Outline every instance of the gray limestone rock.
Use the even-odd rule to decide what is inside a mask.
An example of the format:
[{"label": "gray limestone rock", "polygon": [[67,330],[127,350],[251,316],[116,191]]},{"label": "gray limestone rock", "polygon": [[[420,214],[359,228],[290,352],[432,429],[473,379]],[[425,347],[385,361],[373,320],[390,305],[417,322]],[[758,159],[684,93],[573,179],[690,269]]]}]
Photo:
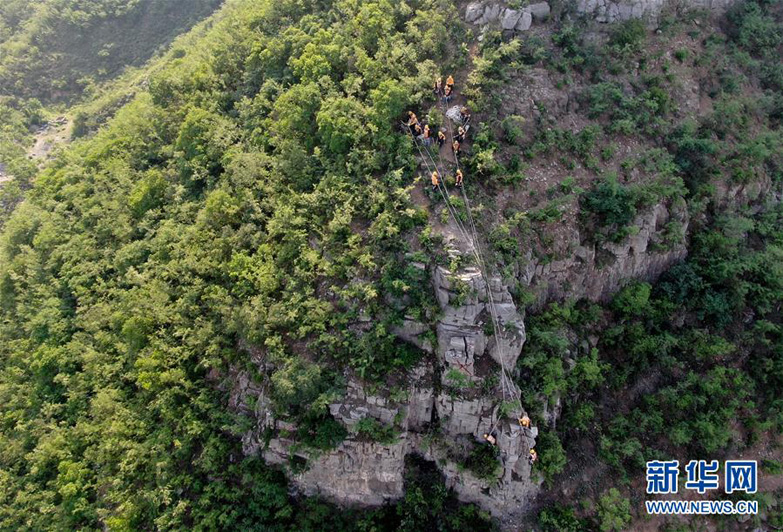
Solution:
[{"label": "gray limestone rock", "polygon": [[519,20],[522,15],[522,12],[517,10],[511,9],[504,10],[500,20],[501,22],[501,27],[505,30],[514,30]]},{"label": "gray limestone rock", "polygon": [[466,9],[465,18],[467,22],[472,23],[476,21],[483,16],[484,11],[484,7],[483,3],[479,2],[473,2],[468,5]]},{"label": "gray limestone rock", "polygon": [[311,461],[307,469],[292,479],[296,486],[306,495],[321,495],[344,504],[349,504],[377,506],[387,501],[400,498],[404,492],[404,458],[410,449],[409,441],[402,439],[391,445],[384,445],[377,443],[346,440],[335,451],[323,454]]},{"label": "gray limestone rock", "polygon": [[432,353],[434,349],[428,337],[424,334],[430,330],[429,326],[412,319],[406,317],[401,326],[394,327],[391,332],[401,339],[412,344],[428,353]]},{"label": "gray limestone rock", "polygon": [[[658,205],[648,211],[638,214],[633,223],[638,228],[638,232],[619,243],[576,245],[568,256],[545,264],[539,264],[530,256],[530,262],[520,274],[520,281],[528,284],[541,302],[566,298],[585,298],[595,301],[604,301],[629,279],[653,280],[672,265],[686,257],[687,251],[684,241],[672,244],[661,245],[663,228],[671,221],[677,222],[686,232],[689,222],[687,210],[682,207]],[[572,242],[581,242],[582,238],[578,228],[574,228],[574,232],[568,239]]]},{"label": "gray limestone rock", "polygon": [[493,4],[485,8],[481,23],[484,24],[497,21],[500,15],[501,11],[501,6],[497,4]]},{"label": "gray limestone rock", "polygon": [[532,17],[536,22],[540,22],[544,21],[549,18],[551,10],[548,2],[540,2],[532,4],[525,7],[524,11],[531,13]]},{"label": "gray limestone rock", "polygon": [[[507,368],[514,368],[525,339],[525,330],[523,318],[518,312],[506,287],[496,278],[491,278],[489,283],[490,293],[480,271],[474,268],[468,268],[457,274],[453,274],[439,265],[435,270],[433,280],[436,294],[444,315],[437,327],[438,345],[438,353],[442,361],[449,365],[472,371],[474,359],[484,353],[485,347],[489,345],[489,355],[500,364],[502,351],[503,362]],[[500,336],[489,342],[484,333],[484,323],[492,323],[492,312],[497,316]]]},{"label": "gray limestone rock", "polygon": [[599,0],[576,0],[576,10],[579,14],[593,18],[597,21],[610,23],[623,21],[631,19],[646,19],[650,26],[654,26],[666,6],[700,8],[719,13],[728,8],[736,0]]},{"label": "gray limestone rock", "polygon": [[523,12],[516,25],[515,28],[518,31],[527,31],[530,27],[532,23],[532,16],[530,12]]}]

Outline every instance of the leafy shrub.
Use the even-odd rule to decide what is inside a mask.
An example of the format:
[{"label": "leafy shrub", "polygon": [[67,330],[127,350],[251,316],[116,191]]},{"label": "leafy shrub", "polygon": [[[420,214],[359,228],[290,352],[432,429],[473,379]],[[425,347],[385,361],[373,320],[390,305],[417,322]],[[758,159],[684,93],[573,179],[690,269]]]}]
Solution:
[{"label": "leafy shrub", "polygon": [[515,115],[511,115],[504,118],[501,123],[502,128],[506,139],[509,144],[515,144],[522,135],[522,130],[520,126],[524,121],[523,117]]},{"label": "leafy shrub", "polygon": [[297,429],[297,439],[306,446],[321,450],[326,451],[336,448],[346,437],[348,433],[345,427],[326,412],[318,414],[306,416]]},{"label": "leafy shrub", "polygon": [[762,55],[768,53],[774,53],[775,48],[783,42],[783,32],[774,19],[767,15],[759,3],[752,1],[733,6],[728,13],[728,17],[732,24],[730,35],[739,45],[753,54]]},{"label": "leafy shrub", "polygon": [[610,37],[610,44],[617,47],[635,50],[639,48],[646,37],[647,31],[642,20],[634,18],[614,25]]},{"label": "leafy shrub", "polygon": [[652,288],[650,284],[642,282],[633,282],[621,290],[612,300],[612,307],[623,316],[634,316],[642,314],[646,311],[649,301]]},{"label": "leafy shrub", "polygon": [[460,371],[454,368],[450,368],[445,374],[444,378],[448,386],[458,389],[462,389],[472,387],[473,383],[467,375]]},{"label": "leafy shrub", "polygon": [[501,469],[499,458],[499,451],[497,447],[489,444],[480,443],[474,446],[466,460],[464,466],[479,478],[485,480],[493,480],[497,477]]},{"label": "leafy shrub", "polygon": [[394,426],[384,424],[375,418],[365,417],[358,422],[355,428],[358,435],[371,441],[377,442],[388,445],[395,443],[399,437],[400,433]]},{"label": "leafy shrub", "polygon": [[536,442],[536,448],[539,456],[539,460],[536,464],[536,468],[542,471],[546,480],[551,482],[554,476],[563,471],[567,463],[567,458],[557,433],[546,430],[540,432]]},{"label": "leafy shrub", "polygon": [[599,528],[602,532],[619,532],[627,529],[627,526],[631,523],[630,502],[627,498],[624,498],[616,488],[611,488],[599,498],[598,512]]},{"label": "leafy shrub", "polygon": [[674,56],[680,63],[684,63],[689,56],[689,51],[685,48],[680,48],[676,50],[675,49]]},{"label": "leafy shrub", "polygon": [[595,215],[599,225],[605,227],[612,227],[618,229],[614,235],[621,235],[612,239],[617,240],[625,236],[620,230],[626,228],[633,220],[636,214],[636,199],[632,191],[627,187],[620,185],[617,181],[616,176],[610,176],[592,189],[582,195],[582,206],[586,211]]},{"label": "leafy shrub", "polygon": [[556,504],[545,508],[538,514],[538,521],[544,532],[581,532],[587,529],[587,524],[584,519],[580,519],[576,516],[573,508],[566,506]]}]

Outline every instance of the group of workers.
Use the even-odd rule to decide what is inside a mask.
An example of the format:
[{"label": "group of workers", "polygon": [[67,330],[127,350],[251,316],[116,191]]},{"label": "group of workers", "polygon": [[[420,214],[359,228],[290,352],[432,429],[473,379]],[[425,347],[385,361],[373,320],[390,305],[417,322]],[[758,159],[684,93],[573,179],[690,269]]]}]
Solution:
[{"label": "group of workers", "polygon": [[[431,145],[433,140],[433,134],[431,129],[428,124],[422,125],[416,115],[413,111],[408,111],[408,120],[406,124],[409,127],[411,134],[427,146]],[[444,131],[438,131],[437,136],[439,146],[442,146],[446,138]]]},{"label": "group of workers", "polygon": [[[408,111],[408,120],[406,124],[412,135],[420,141],[426,146],[431,146],[434,137],[436,140],[440,149],[447,140],[445,132],[440,128],[435,136],[432,130],[428,124],[422,124],[419,120],[416,114],[412,111]],[[456,157],[460,151],[461,144],[465,139],[467,131],[465,122],[460,126],[457,133],[451,145]],[[463,108],[464,113],[460,115],[469,116],[467,108]]]},{"label": "group of workers", "polygon": [[[408,111],[408,120],[406,124],[412,135],[426,146],[430,146],[435,138],[440,149],[447,142],[447,136],[443,129],[439,129],[435,135],[428,124],[422,124],[413,111]],[[455,160],[459,157],[463,143],[466,137],[471,115],[467,107],[463,106],[460,110],[461,124],[453,137],[451,145]],[[454,92],[454,77],[449,75],[444,85],[441,77],[436,78],[433,89],[435,96],[447,104],[451,102]],[[436,169],[431,175],[432,191],[438,190],[441,182],[441,177]],[[463,172],[458,168],[454,175],[456,187],[463,187]]]},{"label": "group of workers", "polygon": [[[406,124],[410,129],[411,134],[426,146],[431,146],[433,139],[433,134],[428,124],[422,125],[413,111],[408,111],[408,120]],[[452,148],[456,161],[459,157],[461,145],[465,140],[469,126],[471,115],[467,107],[461,107],[460,112],[461,124],[453,137]],[[452,102],[454,91],[454,77],[449,75],[444,85],[441,77],[436,78],[433,88],[434,95],[446,104]],[[432,172],[431,177],[432,190],[437,192],[441,183],[441,177],[436,169]],[[463,184],[463,172],[457,167],[454,175],[456,187],[461,188]],[[523,429],[529,429],[531,425],[531,420],[526,414],[517,420]],[[440,149],[446,141],[446,135],[441,128],[435,136]],[[483,438],[493,446],[497,445],[497,437],[491,433],[484,433]],[[528,459],[531,465],[538,460],[536,449],[530,448]]]},{"label": "group of workers", "polygon": [[[432,190],[437,191],[440,185],[440,176],[436,169],[431,175]],[[457,169],[454,176],[455,180],[455,186],[459,188],[463,187],[463,175],[461,170]]]},{"label": "group of workers", "polygon": [[442,99],[447,105],[451,101],[453,97],[454,87],[454,79],[452,75],[449,75],[444,86],[441,76],[436,78],[433,89],[433,91],[436,97]]}]

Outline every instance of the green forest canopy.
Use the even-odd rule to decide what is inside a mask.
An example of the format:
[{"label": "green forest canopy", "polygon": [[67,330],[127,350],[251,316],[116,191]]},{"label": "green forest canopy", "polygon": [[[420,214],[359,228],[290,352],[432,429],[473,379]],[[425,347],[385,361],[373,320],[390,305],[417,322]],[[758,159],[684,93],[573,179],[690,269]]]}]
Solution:
[{"label": "green forest canopy", "polygon": [[[328,507],[306,500],[306,512],[296,512],[281,474],[242,454],[236,437],[247,429],[247,420],[226,409],[229,369],[251,367],[241,341],[260,348],[277,370],[271,375],[273,407],[308,428],[305,446],[328,448],[340,440],[341,430],[326,414],[326,404],[343,386],[338,369],[348,366],[371,381],[412,365],[422,353],[399,345],[389,330],[407,314],[427,321],[435,312],[428,282],[406,257],[429,214],[409,200],[416,166],[408,139],[393,130],[404,110],[417,105],[463,35],[454,5],[448,2],[276,1],[232,2],[197,44],[172,55],[151,77],[149,85],[94,137],[77,142],[43,173],[5,225],[0,244],[0,529],[20,529],[279,529],[315,527]],[[737,418],[756,434],[780,426],[781,338],[777,309],[783,276],[778,270],[781,236],[778,210],[733,216],[706,209],[718,154],[736,182],[748,182],[763,174],[779,185],[781,169],[774,148],[780,136],[779,26],[764,3],[732,11],[730,38],[709,45],[768,91],[757,106],[737,104],[727,86],[716,114],[698,123],[671,124],[665,83],[650,77],[631,98],[600,78],[601,54],[578,44],[571,27],[560,28],[550,62],[559,70],[599,74],[587,97],[591,113],[606,118],[604,128],[542,132],[525,151],[530,158],[562,149],[592,168],[597,137],[634,132],[663,139],[657,186],[628,189],[609,177],[581,196],[590,223],[599,230],[629,229],[635,210],[658,198],[688,200],[701,221],[690,260],[656,286],[630,285],[607,309],[554,307],[530,322],[530,341],[520,362],[528,407],[564,394],[565,440],[599,430],[602,458],[618,470],[634,469],[648,452],[673,452],[686,447],[715,453],[733,440],[725,418]],[[442,509],[455,503],[442,488],[414,478],[429,488],[413,487],[398,507],[359,517],[345,513],[344,528],[388,522],[412,530],[426,518],[460,529]],[[492,52],[487,38],[472,86],[496,88],[508,66],[531,60],[530,49],[509,43]],[[664,375],[658,391],[621,414],[600,412],[603,382],[616,394],[653,369]],[[467,167],[490,177],[507,170],[492,157],[498,143],[482,129]],[[560,439],[544,432],[541,440],[542,472],[550,480],[566,465]],[[625,25],[612,39],[610,53],[626,58],[639,51],[644,32]],[[731,388],[738,392],[695,418],[675,417],[670,432],[658,412],[697,409],[718,392]],[[599,332],[602,340],[568,371],[569,338]],[[360,336],[349,328],[362,310],[372,317],[373,329]],[[103,17],[86,5],[72,13],[77,25]],[[516,252],[510,226],[497,233],[509,258]],[[468,505],[454,514],[470,522],[485,519]],[[693,318],[713,322],[720,331],[693,326]],[[23,15],[9,7],[0,12],[6,21]],[[737,319],[749,310],[755,317],[743,326]],[[542,209],[537,223],[559,216]],[[683,326],[671,326],[671,317],[685,315]],[[7,22],[0,33],[13,39]]]},{"label": "green forest canopy", "polygon": [[[44,173],[6,225],[3,236],[0,288],[2,295],[2,430],[0,528],[45,529],[52,521],[67,529],[97,528],[102,521],[114,529],[211,527],[229,528],[252,522],[258,528],[285,514],[288,502],[279,483],[264,484],[260,466],[238,462],[240,451],[231,435],[243,427],[226,409],[220,380],[227,377],[230,364],[245,365],[248,358],[237,350],[240,338],[262,347],[278,368],[273,394],[277,406],[303,419],[319,419],[329,396],[339,386],[328,363],[347,363],[370,376],[408,362],[397,359],[386,324],[428,303],[402,262],[405,243],[400,234],[425,219],[409,202],[412,162],[408,141],[391,130],[399,114],[427,88],[455,11],[435,2],[238,2],[200,43],[150,80],[150,90],[125,107],[103,132],[78,144]],[[362,305],[376,317],[375,346],[355,341],[343,326]],[[389,308],[381,297],[392,286],[399,302]],[[307,357],[294,356],[294,345],[306,346]]]}]

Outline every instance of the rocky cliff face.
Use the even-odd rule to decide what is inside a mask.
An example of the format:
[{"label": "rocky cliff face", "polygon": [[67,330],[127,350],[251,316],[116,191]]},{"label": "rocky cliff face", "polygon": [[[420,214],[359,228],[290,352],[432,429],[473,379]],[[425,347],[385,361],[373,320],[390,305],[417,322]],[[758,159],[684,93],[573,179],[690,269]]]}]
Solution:
[{"label": "rocky cliff face", "polygon": [[[255,383],[245,371],[235,373],[232,406],[249,414],[255,425],[242,437],[246,455],[261,455],[269,462],[287,467],[292,484],[304,494],[321,496],[342,504],[377,505],[403,496],[405,457],[414,454],[435,463],[462,501],[474,502],[505,520],[508,527],[516,515],[524,513],[539,487],[527,458],[538,433],[537,427],[523,428],[518,421],[525,410],[513,400],[518,389],[504,390],[501,366],[513,369],[525,343],[525,320],[502,279],[490,276],[486,283],[479,268],[471,266],[453,272],[436,265],[429,272],[442,313],[436,323],[422,323],[407,318],[393,333],[428,354],[420,365],[409,372],[395,391],[373,389],[351,372],[345,372],[346,389],[342,396],[329,405],[330,414],[348,430],[349,436],[331,452],[316,452],[298,446],[293,436],[297,428],[290,420],[274,415],[263,383]],[[594,243],[585,238],[575,218],[559,232],[553,245],[559,252],[545,259],[528,255],[527,263],[517,270],[515,279],[536,294],[538,305],[554,299],[572,298],[605,299],[631,278],[652,280],[688,253],[683,239],[666,238],[665,227],[675,221],[685,236],[691,221],[684,206],[661,204],[639,214],[634,222],[639,231],[620,243]],[[480,27],[495,24],[508,31],[527,31],[534,22],[544,22],[550,15],[549,3],[541,2],[514,10],[496,2],[473,2],[466,7],[465,20]],[[604,23],[636,17],[656,18],[669,0],[638,0],[631,2],[600,0],[577,0],[576,11]],[[548,86],[547,76],[533,71],[525,90],[517,99],[523,107],[517,112],[534,114],[538,102],[544,102],[551,112],[567,114],[575,104],[571,95]],[[496,477],[483,480],[464,467],[464,459],[474,446],[487,444],[482,437],[486,432],[496,436],[500,462]],[[365,418],[395,429],[393,441],[373,441],[356,429]],[[689,5],[723,10],[731,0],[690,0]],[[494,337],[489,303],[493,301],[502,333]],[[723,191],[727,201],[756,191]],[[263,360],[258,357],[259,374],[264,375]],[[466,247],[464,241],[453,247]]]},{"label": "rocky cliff face", "polygon": [[[288,466],[298,457],[308,461],[304,471],[290,471],[291,480],[300,491],[309,495],[317,494],[344,504],[375,505],[403,496],[403,477],[406,455],[413,453],[436,463],[461,499],[479,504],[499,517],[507,518],[524,510],[539,486],[530,476],[529,451],[535,444],[537,428],[521,428],[518,419],[525,413],[513,399],[518,390],[504,392],[500,361],[512,369],[521,352],[525,337],[524,322],[507,289],[498,278],[490,278],[488,283],[502,331],[498,339],[491,334],[490,293],[479,270],[473,266],[455,273],[436,266],[431,274],[442,313],[441,319],[431,327],[437,332],[437,346],[430,346],[421,337],[431,326],[408,320],[397,332],[400,337],[425,349],[433,348],[435,355],[411,371],[405,378],[404,392],[372,391],[356,376],[349,372],[345,374],[347,385],[344,395],[329,406],[331,415],[348,429],[350,436],[334,450],[326,453],[312,452],[297,446],[292,436],[297,427],[288,420],[274,417],[264,384],[254,383],[247,372],[237,372],[233,380],[232,406],[251,415],[255,426],[243,436],[245,454],[261,454],[268,462]],[[488,445],[482,436],[491,432],[497,439],[500,461],[497,478],[479,479],[460,463],[476,445]],[[369,417],[386,426],[394,426],[399,436],[391,443],[369,441],[356,430],[358,422]]]},{"label": "rocky cliff face", "polygon": [[704,9],[719,13],[728,7],[734,0],[601,0],[577,0],[576,5],[577,12],[583,15],[592,17],[599,22],[615,22],[638,18],[645,19],[655,24],[662,12],[668,7],[676,8],[680,7]]},{"label": "rocky cliff face", "polygon": [[[566,4],[566,9],[572,9],[579,15],[590,18],[602,23],[619,22],[635,18],[648,20],[651,24],[657,23],[659,17],[666,8],[678,9],[682,7],[704,9],[715,12],[722,12],[732,4],[735,0],[575,0],[571,5]],[[504,3],[488,1],[470,3],[465,10],[465,20],[469,23],[480,26],[497,23],[503,30],[527,31],[534,21],[539,22],[546,20],[550,14],[549,2],[539,2],[517,9],[507,7]]]},{"label": "rocky cliff face", "polygon": [[557,243],[566,250],[560,259],[545,261],[535,259],[530,253],[529,261],[519,274],[520,281],[531,289],[540,305],[552,300],[585,298],[594,301],[605,300],[624,285],[630,279],[653,281],[668,268],[687,257],[687,248],[684,239],[680,238],[673,242],[667,242],[666,225],[673,221],[679,226],[682,235],[686,235],[690,221],[685,206],[670,206],[659,204],[636,217],[633,225],[638,228],[638,232],[619,243],[604,242],[600,244],[584,241],[578,223],[570,224],[567,231],[561,235],[562,242]]},{"label": "rocky cliff face", "polygon": [[[411,453],[435,462],[461,500],[475,503],[508,521],[525,511],[540,485],[532,476],[528,456],[538,433],[537,427],[522,428],[517,420],[526,412],[513,402],[516,392],[503,394],[501,367],[514,368],[525,341],[524,318],[501,279],[491,276],[487,284],[476,266],[453,272],[436,265],[430,272],[442,315],[433,326],[408,320],[396,331],[399,337],[433,354],[406,375],[403,389],[390,394],[388,390],[374,391],[349,371],[345,375],[347,385],[343,396],[328,406],[333,417],[347,428],[350,434],[335,450],[323,453],[310,451],[297,445],[293,435],[298,427],[288,419],[274,417],[264,384],[254,383],[246,371],[236,373],[231,405],[250,414],[255,426],[242,437],[246,455],[261,454],[267,462],[288,467],[292,483],[305,495],[319,495],[342,504],[377,505],[403,496],[405,459]],[[686,254],[682,243],[666,251],[652,249],[660,236],[660,228],[675,217],[687,227],[687,216],[681,209],[659,205],[635,220],[640,232],[619,244],[578,244],[567,258],[542,264],[532,260],[520,274],[520,280],[539,292],[542,300],[567,296],[598,299],[614,291],[628,278],[653,278]],[[496,479],[480,479],[464,467],[461,461],[475,445],[487,445],[482,436],[490,432],[496,436],[501,463]],[[394,426],[398,434],[392,443],[369,441],[356,431],[358,422],[369,417],[386,426]],[[503,330],[498,339],[491,333],[490,294]],[[603,265],[596,254],[606,253],[610,249],[614,259]],[[289,466],[298,459],[307,464],[304,470],[295,470]],[[435,346],[426,339],[433,327],[438,338]],[[264,374],[263,359],[256,359],[260,374]],[[580,235],[575,227],[572,242],[580,243]]]},{"label": "rocky cliff face", "polygon": [[523,32],[528,30],[534,22],[542,22],[548,19],[551,10],[548,2],[534,3],[519,9],[510,8],[498,3],[490,2],[472,2],[466,7],[465,18],[468,23],[481,26],[493,23],[499,23],[503,30]]}]

